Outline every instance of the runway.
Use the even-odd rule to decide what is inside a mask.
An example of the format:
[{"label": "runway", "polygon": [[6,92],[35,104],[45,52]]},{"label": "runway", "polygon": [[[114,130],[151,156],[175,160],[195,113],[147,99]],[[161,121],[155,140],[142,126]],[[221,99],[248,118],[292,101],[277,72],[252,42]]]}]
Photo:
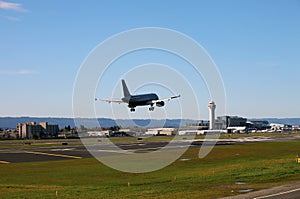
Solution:
[{"label": "runway", "polygon": [[[165,141],[143,142],[115,143],[121,150],[116,150],[115,146],[103,143],[100,142],[98,145],[92,146],[88,146],[89,150],[96,150],[105,156],[117,155],[121,153],[146,153],[164,148],[164,150],[173,150],[180,149],[189,145],[190,148],[200,148],[205,141],[205,146],[216,145],[227,145],[245,143],[254,142],[269,141],[269,138],[260,138],[225,139],[210,139],[184,140],[178,140],[171,143]],[[93,157],[86,148],[86,147],[81,144],[79,139],[77,140],[78,144],[73,146],[63,146],[65,145],[57,146],[50,146],[34,147],[32,144],[31,147],[17,148],[11,147],[15,145],[15,143],[9,145],[10,147],[0,149],[0,164],[4,164],[26,162],[56,161],[60,160],[75,159],[89,158]],[[74,140],[69,142],[73,144]],[[49,144],[54,144],[52,143],[46,143]]]},{"label": "runway", "polygon": [[251,192],[246,194],[236,195],[238,196],[226,197],[222,199],[298,199],[300,196],[300,182],[294,182],[296,183],[287,184],[271,188],[257,191]]},{"label": "runway", "polygon": [[21,149],[1,149],[0,152],[0,164],[16,163],[25,162],[33,162],[50,161],[54,161],[70,159],[78,159],[92,157],[89,153],[85,148],[84,146],[79,146],[81,147],[49,147],[33,148],[27,149],[29,148]]},{"label": "runway", "polygon": [[[18,148],[14,148],[0,149],[0,164],[18,163],[25,162],[30,162],[53,161],[63,160],[70,159],[76,159],[89,158],[93,157],[86,148],[86,147],[82,145],[80,146],[60,146],[46,147]],[[166,147],[169,142],[148,142],[146,143],[119,143],[115,144],[122,150],[116,150],[114,146],[108,145],[101,143],[98,145],[87,147],[92,151],[101,153],[101,155],[108,156],[117,155],[121,153],[145,153],[161,149],[163,146],[170,150],[178,149],[182,147],[184,143],[179,143],[171,144]],[[193,147],[200,147],[198,146],[190,146]]]}]

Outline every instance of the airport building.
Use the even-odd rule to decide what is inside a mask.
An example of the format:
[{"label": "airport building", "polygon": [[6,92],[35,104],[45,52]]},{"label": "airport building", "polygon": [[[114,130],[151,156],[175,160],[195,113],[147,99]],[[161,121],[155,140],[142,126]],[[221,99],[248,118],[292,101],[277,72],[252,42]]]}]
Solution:
[{"label": "airport building", "polygon": [[193,129],[191,130],[208,130],[209,128],[210,123],[209,121],[199,120],[198,119],[197,123],[188,123],[186,126],[187,129],[189,130]]},{"label": "airport building", "polygon": [[248,121],[247,124],[247,128],[250,129],[263,130],[270,129],[271,127],[268,121],[264,120],[257,120],[253,121]]},{"label": "airport building", "polygon": [[18,137],[21,139],[30,139],[49,138],[53,138],[58,136],[59,127],[55,124],[49,124],[46,122],[42,122],[38,124],[35,123],[37,122],[28,122],[26,123],[19,123],[17,126]]},{"label": "airport building", "polygon": [[157,136],[162,135],[176,135],[177,133],[176,129],[174,128],[151,128],[153,129],[148,129],[148,131],[144,133],[147,135],[153,135]]},{"label": "airport building", "polygon": [[271,123],[270,126],[271,126],[271,130],[274,131],[280,132],[283,131],[292,131],[293,129],[292,125],[285,124],[281,124]]},{"label": "airport building", "polygon": [[215,127],[215,115],[216,103],[215,105],[214,101],[210,101],[212,102],[209,102],[208,106],[209,112],[209,130],[213,130]]},{"label": "airport building", "polygon": [[197,124],[188,124],[186,129],[180,129],[179,133],[180,135],[189,134],[197,134],[195,135],[214,133],[223,133],[228,131],[229,129],[232,133],[232,131],[237,130],[240,132],[245,130],[247,126],[247,118],[240,117],[236,116],[220,116],[216,118],[215,113],[216,107],[217,107],[214,101],[210,101],[208,105],[209,113],[209,121],[198,120]]},{"label": "airport building", "polygon": [[88,136],[93,137],[108,137],[110,135],[111,131],[109,130],[103,130],[101,131],[89,131],[87,132]]},{"label": "airport building", "polygon": [[217,117],[216,123],[218,127],[218,129],[227,129],[229,127],[246,127],[247,125],[247,118],[240,117],[236,116],[219,116],[221,117]]},{"label": "airport building", "polygon": [[245,127],[247,123],[247,119],[245,118],[240,117],[236,116],[223,116],[215,118],[215,113],[216,105],[214,101],[210,101],[208,105],[209,113],[209,130],[221,130],[228,129],[228,127]]},{"label": "airport building", "polygon": [[296,131],[300,131],[300,125],[293,125],[292,128],[292,130]]}]

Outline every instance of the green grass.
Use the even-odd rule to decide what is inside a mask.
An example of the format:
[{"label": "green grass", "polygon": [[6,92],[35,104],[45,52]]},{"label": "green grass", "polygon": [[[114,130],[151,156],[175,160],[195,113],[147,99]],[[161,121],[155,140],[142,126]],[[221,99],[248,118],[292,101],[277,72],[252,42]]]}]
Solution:
[{"label": "green grass", "polygon": [[[251,144],[224,146],[216,146],[208,156],[203,159],[198,158],[199,149],[190,149],[181,157],[192,159],[189,161],[177,161],[165,168],[161,170],[149,173],[137,174],[125,173],[108,168],[94,159],[86,159],[61,161],[26,163],[4,164],[0,165],[0,198],[55,198],[56,190],[58,194],[58,198],[213,198],[223,196],[235,195],[239,189],[243,189],[252,188],[256,190],[289,182],[299,181],[300,164],[295,164],[295,159],[298,152],[300,152],[300,142],[296,141],[288,142],[256,143]],[[249,183],[244,185],[236,185],[235,181],[242,181]]]}]

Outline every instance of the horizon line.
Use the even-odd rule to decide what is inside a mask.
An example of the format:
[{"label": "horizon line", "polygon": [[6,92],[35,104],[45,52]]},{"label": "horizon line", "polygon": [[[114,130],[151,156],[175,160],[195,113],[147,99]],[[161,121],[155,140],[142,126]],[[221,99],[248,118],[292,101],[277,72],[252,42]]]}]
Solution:
[{"label": "horizon line", "polygon": [[[182,118],[161,118],[156,119],[148,118],[118,118],[100,117],[79,117],[73,118],[75,117],[57,116],[0,116],[0,118],[46,118],[65,119],[102,119],[121,120],[164,120],[162,119],[171,120],[180,120],[178,119],[187,120],[208,120],[206,119],[200,119]],[[296,117],[297,116],[289,117],[247,117],[236,115],[223,115],[226,116],[231,116],[236,117],[234,116],[243,117],[247,119],[300,119],[300,116]]]}]

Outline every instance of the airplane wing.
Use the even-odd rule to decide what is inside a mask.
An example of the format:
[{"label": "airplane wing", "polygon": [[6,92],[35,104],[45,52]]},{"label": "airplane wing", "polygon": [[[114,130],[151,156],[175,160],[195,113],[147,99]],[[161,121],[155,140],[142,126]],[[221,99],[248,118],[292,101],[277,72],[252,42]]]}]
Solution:
[{"label": "airplane wing", "polygon": [[120,103],[118,104],[122,103],[126,103],[121,100],[115,99],[105,99],[95,98],[95,101],[97,101],[97,100],[106,102],[110,103],[114,102],[112,103]]},{"label": "airplane wing", "polygon": [[175,95],[177,96],[167,97],[169,98],[164,98],[156,100],[152,100],[152,103],[155,103],[165,101],[169,101],[173,99],[178,98],[181,96],[179,95]]}]

